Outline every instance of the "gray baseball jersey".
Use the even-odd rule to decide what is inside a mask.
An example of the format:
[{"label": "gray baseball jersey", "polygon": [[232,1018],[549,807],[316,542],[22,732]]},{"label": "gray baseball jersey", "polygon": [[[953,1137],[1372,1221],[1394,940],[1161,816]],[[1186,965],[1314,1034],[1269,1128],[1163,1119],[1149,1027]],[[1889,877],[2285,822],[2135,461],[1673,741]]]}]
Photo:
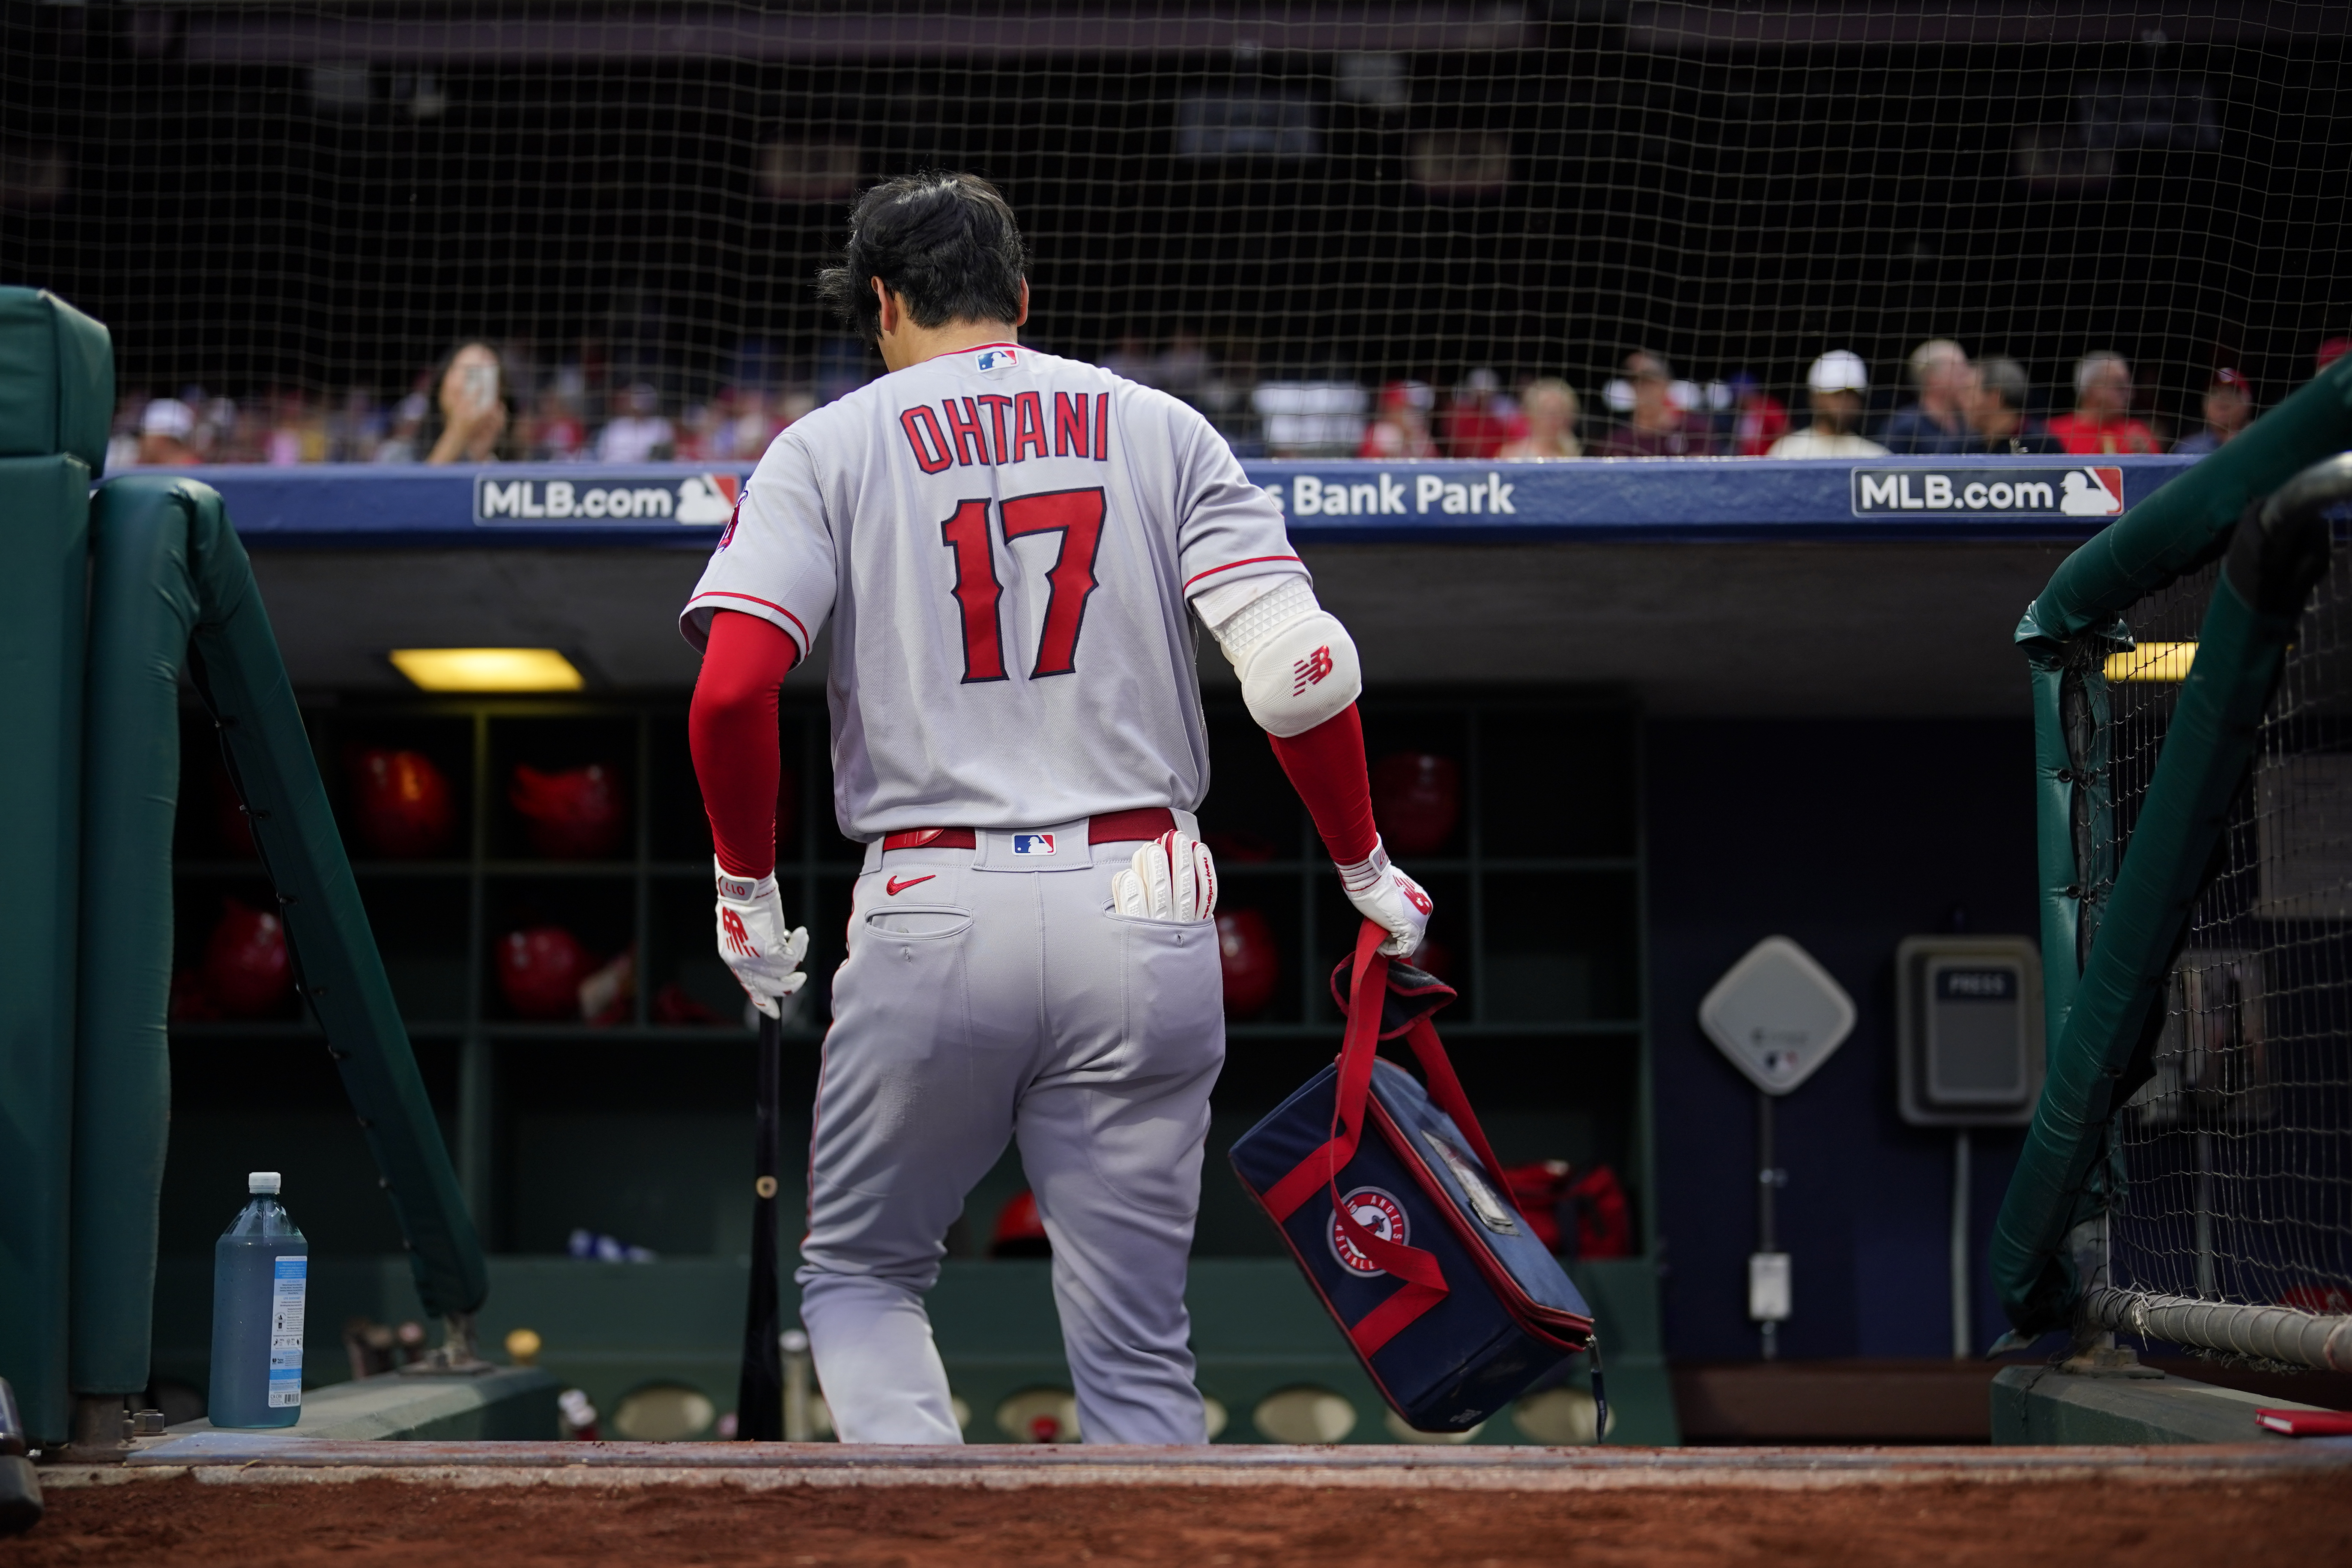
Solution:
[{"label": "gray baseball jersey", "polygon": [[899,829],[945,826],[1005,828],[1059,823],[1142,805],[1195,809],[1209,787],[1209,759],[1198,691],[1190,597],[1255,574],[1302,573],[1276,503],[1247,479],[1221,437],[1185,404],[1094,366],[1004,343],[961,350],[891,374],[801,420],[778,437],[742,490],[736,514],[682,616],[682,630],[699,647],[719,608],[758,616],[781,626],[805,654],[829,616],[835,624],[829,683],[837,817],[845,834],[867,842]]}]

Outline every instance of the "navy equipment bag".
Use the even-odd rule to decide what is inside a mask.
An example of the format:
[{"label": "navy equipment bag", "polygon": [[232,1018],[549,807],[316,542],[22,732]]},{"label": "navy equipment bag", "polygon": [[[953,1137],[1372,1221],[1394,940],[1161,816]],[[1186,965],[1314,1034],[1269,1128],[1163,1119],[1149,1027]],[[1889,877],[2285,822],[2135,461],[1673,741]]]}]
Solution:
[{"label": "navy equipment bag", "polygon": [[[1433,977],[1377,953],[1385,932],[1367,921],[1351,959],[1333,973],[1333,993],[1348,1017],[1341,1055],[1233,1145],[1230,1159],[1242,1184],[1270,1217],[1386,1402],[1410,1426],[1427,1432],[1460,1432],[1479,1425],[1575,1352],[1591,1351],[1597,1435],[1608,1427],[1600,1360],[1590,1311],[1564,1270],[1509,1202],[1508,1186],[1429,1019],[1454,993]],[[1379,1041],[1402,1037],[1428,1077],[1427,1089],[1402,1068],[1375,1056]]]}]

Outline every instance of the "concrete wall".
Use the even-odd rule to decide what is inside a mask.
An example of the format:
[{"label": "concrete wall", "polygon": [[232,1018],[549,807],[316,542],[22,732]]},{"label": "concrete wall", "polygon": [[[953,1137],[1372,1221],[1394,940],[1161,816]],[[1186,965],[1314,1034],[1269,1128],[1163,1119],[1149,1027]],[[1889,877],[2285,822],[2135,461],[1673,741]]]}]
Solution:
[{"label": "concrete wall", "polygon": [[[1655,721],[1648,729],[1646,790],[1658,1180],[1667,1352],[1679,1359],[1747,1358],[1759,1354],[1759,1336],[1745,1312],[1745,1259],[1755,1245],[1755,1089],[1717,1053],[1695,1022],[1699,999],[1755,941],[1778,932],[1802,943],[1853,996],[1860,1021],[1837,1056],[1777,1109],[1778,1162],[1789,1173],[1778,1203],[1781,1245],[1793,1255],[1795,1317],[1780,1331],[1784,1357],[1942,1356],[1951,1350],[1948,1260],[1953,1135],[1904,1125],[1896,1112],[1893,953],[1904,935],[1941,931],[1957,906],[1972,933],[2033,932],[2030,725],[2025,721],[1688,720]],[[1983,1268],[1984,1244],[2021,1142],[2021,1129],[1976,1132],[1971,1279],[1979,1349],[2004,1327]]]}]

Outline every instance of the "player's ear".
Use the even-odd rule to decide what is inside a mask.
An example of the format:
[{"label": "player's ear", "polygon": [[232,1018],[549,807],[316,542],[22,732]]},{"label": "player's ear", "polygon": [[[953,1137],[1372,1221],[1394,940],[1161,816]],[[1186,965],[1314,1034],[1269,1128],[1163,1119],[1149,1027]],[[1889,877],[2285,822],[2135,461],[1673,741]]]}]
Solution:
[{"label": "player's ear", "polygon": [[892,294],[878,276],[869,279],[878,301],[877,333],[885,335],[897,331],[898,326]]},{"label": "player's ear", "polygon": [[1025,278],[1020,279],[1020,306],[1018,313],[1013,324],[1016,327],[1024,325],[1030,312],[1029,286]]}]

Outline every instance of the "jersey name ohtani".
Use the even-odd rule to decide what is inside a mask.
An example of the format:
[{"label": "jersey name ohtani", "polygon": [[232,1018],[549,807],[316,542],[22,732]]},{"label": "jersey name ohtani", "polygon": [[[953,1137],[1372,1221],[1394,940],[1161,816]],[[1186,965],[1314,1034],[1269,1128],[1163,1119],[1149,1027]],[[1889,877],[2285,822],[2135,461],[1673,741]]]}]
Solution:
[{"label": "jersey name ohtani", "polygon": [[[901,411],[898,420],[919,466],[925,474],[937,474],[955,466],[1000,466],[1048,456],[1048,439],[1041,393],[1033,392],[944,398],[938,404],[945,423],[927,403]],[[1109,460],[1111,394],[1105,392],[1093,396],[1055,392],[1050,456]]]},{"label": "jersey name ohtani", "polygon": [[[720,611],[769,619],[809,658],[826,630],[836,820],[853,839],[944,826],[1024,832],[1140,806],[1193,810],[1208,787],[1208,748],[1195,668],[1196,623],[1189,595],[1251,575],[1304,574],[1273,499],[1247,479],[1225,441],[1195,409],[1097,367],[1012,344],[981,344],[901,368],[806,416],[777,437],[744,488],[737,526],[709,563],[681,621],[696,643]],[[1038,843],[1016,864],[1066,864],[1075,851]]]}]

